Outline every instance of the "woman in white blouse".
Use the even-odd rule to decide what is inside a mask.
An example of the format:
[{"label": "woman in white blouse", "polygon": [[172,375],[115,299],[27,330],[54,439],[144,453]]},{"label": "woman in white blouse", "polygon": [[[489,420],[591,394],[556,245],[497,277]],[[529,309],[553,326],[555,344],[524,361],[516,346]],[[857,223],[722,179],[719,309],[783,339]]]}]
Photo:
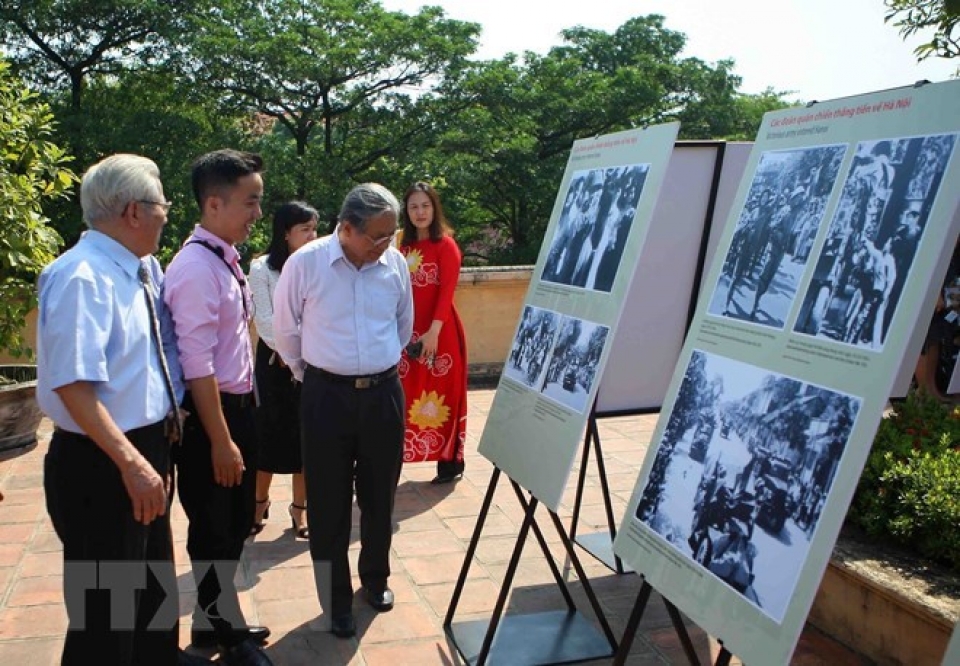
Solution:
[{"label": "woman in white blouse", "polygon": [[274,473],[289,473],[293,475],[292,485],[293,491],[292,502],[288,509],[293,530],[298,537],[306,538],[310,535],[305,522],[306,493],[302,467],[299,420],[300,386],[274,349],[273,328],[273,295],[282,267],[290,255],[309,241],[315,239],[318,215],[315,209],[302,202],[289,202],[279,207],[274,216],[271,242],[267,252],[251,262],[249,282],[255,307],[254,319],[259,337],[255,368],[259,402],[257,410],[257,427],[260,440],[260,453],[256,483],[256,515],[251,534],[256,535],[262,530],[270,508],[269,490]]}]

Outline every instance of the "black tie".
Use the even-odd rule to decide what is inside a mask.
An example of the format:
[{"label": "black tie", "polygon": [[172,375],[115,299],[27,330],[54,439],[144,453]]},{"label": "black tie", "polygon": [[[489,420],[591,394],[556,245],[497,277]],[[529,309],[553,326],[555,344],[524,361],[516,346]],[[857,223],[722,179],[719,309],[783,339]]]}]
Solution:
[{"label": "black tie", "polygon": [[163,349],[158,316],[157,315],[150,272],[145,265],[141,264],[138,272],[139,278],[143,286],[151,321],[151,334],[159,359],[163,374],[166,391],[172,407],[175,441],[179,441],[182,433],[182,423],[172,380]]}]

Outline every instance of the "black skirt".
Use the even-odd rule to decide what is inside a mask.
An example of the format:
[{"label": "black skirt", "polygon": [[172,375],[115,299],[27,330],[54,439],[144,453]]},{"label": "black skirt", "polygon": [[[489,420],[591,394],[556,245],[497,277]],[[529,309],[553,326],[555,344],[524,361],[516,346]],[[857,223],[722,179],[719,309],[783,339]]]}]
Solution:
[{"label": "black skirt", "polygon": [[255,370],[260,403],[256,410],[257,429],[260,442],[260,448],[257,468],[261,471],[276,473],[295,473],[303,471],[300,445],[300,383],[294,381],[291,371],[280,363],[280,357],[263,342],[258,340]]}]

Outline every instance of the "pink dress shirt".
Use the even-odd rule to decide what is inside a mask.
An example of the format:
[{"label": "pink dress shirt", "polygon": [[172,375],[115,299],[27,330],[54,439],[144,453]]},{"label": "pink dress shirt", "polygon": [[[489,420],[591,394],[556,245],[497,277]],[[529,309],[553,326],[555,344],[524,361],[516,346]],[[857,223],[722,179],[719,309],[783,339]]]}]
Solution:
[{"label": "pink dress shirt", "polygon": [[[185,379],[189,380],[215,375],[221,392],[235,394],[245,394],[253,391],[253,357],[248,325],[252,312],[252,302],[239,263],[239,255],[235,248],[198,225],[194,232],[171,262],[166,272],[164,299],[172,314],[176,329],[180,359]],[[216,254],[194,240],[202,240],[223,251],[223,260]]]}]

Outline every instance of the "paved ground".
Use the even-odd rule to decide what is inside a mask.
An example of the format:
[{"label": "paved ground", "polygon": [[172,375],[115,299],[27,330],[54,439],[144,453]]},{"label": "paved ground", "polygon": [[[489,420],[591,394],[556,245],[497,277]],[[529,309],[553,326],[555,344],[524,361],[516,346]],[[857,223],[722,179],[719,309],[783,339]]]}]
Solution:
[{"label": "paved ground", "polygon": [[[376,614],[358,598],[355,608],[359,631],[356,639],[340,640],[323,631],[306,541],[295,539],[285,512],[291,496],[289,477],[277,476],[271,492],[273,507],[266,529],[246,546],[241,574],[242,601],[248,621],[269,625],[274,633],[267,650],[277,666],[298,664],[367,666],[444,665],[464,663],[441,628],[492,472],[491,464],[475,452],[494,391],[471,391],[466,475],[457,485],[431,486],[432,465],[407,465],[397,494],[392,585],[398,603],[391,613]],[[50,422],[43,421],[40,444],[26,451],[0,454],[0,488],[6,497],[0,506],[0,664],[16,666],[57,664],[67,622],[61,596],[61,547],[45,512],[42,485],[42,461],[50,434]],[[522,518],[521,505],[505,480],[501,479],[453,622],[490,619]],[[621,518],[656,421],[656,415],[601,419],[600,429],[616,519]],[[566,608],[544,557],[532,538],[525,547],[506,611],[511,614]],[[660,598],[652,596],[627,662],[635,665],[687,663]],[[621,637],[640,585],[637,575],[618,575],[578,548],[584,568],[617,639]],[[792,663],[805,666],[849,664],[861,666],[865,661],[810,627],[803,633]],[[185,547],[186,520],[178,503],[172,512],[181,599],[181,644],[187,646],[194,593]],[[594,468],[591,464],[577,533],[586,534],[607,528]],[[595,619],[545,512],[537,515],[584,618]],[[689,631],[704,664],[714,661],[718,644],[693,625]],[[573,473],[560,515],[569,529],[577,473]],[[359,545],[355,537],[351,552],[355,572]]]}]

